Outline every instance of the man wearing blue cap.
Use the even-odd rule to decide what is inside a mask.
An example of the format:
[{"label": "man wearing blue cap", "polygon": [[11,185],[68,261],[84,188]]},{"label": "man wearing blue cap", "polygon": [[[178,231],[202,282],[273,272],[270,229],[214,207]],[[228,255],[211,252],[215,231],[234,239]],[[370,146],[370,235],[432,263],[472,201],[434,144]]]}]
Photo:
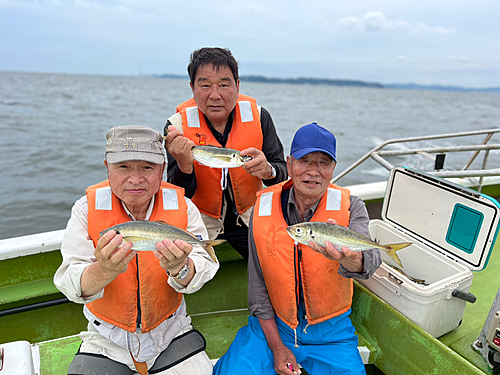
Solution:
[{"label": "man wearing blue cap", "polygon": [[287,168],[290,180],[270,187],[258,193],[249,229],[248,298],[251,315],[247,325],[240,330],[227,352],[215,365],[214,374],[287,374],[301,374],[299,364],[310,374],[365,374],[365,369],[357,348],[358,341],[350,319],[353,288],[352,278],[369,279],[381,263],[380,251],[376,249],[360,252],[355,252],[345,247],[338,251],[327,241],[326,248],[311,244],[314,248],[295,243],[285,230],[288,226],[302,222],[321,221],[344,226],[369,237],[368,225],[369,219],[364,203],[346,189],[330,183],[336,164],[336,140],[333,134],[315,123],[301,127],[295,134],[291,148],[291,155],[287,157]]}]

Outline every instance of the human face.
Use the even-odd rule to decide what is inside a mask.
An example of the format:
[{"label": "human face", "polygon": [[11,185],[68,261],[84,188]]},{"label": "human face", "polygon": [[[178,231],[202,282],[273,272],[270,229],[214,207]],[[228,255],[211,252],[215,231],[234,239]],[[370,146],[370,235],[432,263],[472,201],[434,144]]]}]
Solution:
[{"label": "human face", "polygon": [[291,156],[287,156],[287,167],[289,176],[292,177],[296,200],[302,200],[304,204],[314,203],[322,197],[326,191],[332,178],[335,167],[335,163],[331,157],[321,152],[312,152],[299,159],[295,159]]},{"label": "human face", "polygon": [[239,80],[235,81],[233,74],[229,67],[219,67],[218,69],[211,64],[207,64],[199,67],[194,80],[194,86],[191,84],[194,100],[201,111],[205,114],[216,129],[224,128],[230,114],[236,104],[239,93]]},{"label": "human face", "polygon": [[131,212],[137,220],[144,220],[143,214],[147,211],[151,198],[159,191],[165,164],[156,164],[143,161],[128,161],[120,163],[109,164],[105,161],[107,167],[111,190],[125,205]]}]

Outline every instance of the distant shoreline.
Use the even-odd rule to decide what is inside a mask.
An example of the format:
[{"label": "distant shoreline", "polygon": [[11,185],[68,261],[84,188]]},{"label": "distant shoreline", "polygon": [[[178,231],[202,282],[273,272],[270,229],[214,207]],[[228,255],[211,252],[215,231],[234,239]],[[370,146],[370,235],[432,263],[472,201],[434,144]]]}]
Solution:
[{"label": "distant shoreline", "polygon": [[[435,90],[446,91],[469,92],[500,93],[500,87],[476,88],[468,88],[460,86],[434,85],[420,85],[412,83],[402,84],[383,84],[376,82],[370,82],[358,80],[337,79],[319,78],[307,78],[303,77],[297,78],[279,78],[256,75],[248,75],[246,76],[240,76],[240,81],[247,82],[281,84],[293,84],[328,85],[333,86],[356,87],[379,88],[401,89],[414,90]],[[163,75],[152,75],[152,77],[159,78],[188,79],[188,75],[161,74]]]},{"label": "distant shoreline", "polygon": [[254,82],[263,83],[275,83],[298,84],[325,85],[344,86],[369,87],[380,88],[384,88],[384,85],[374,82],[368,82],[356,80],[325,79],[317,78],[270,78],[263,76],[258,76],[252,75],[250,76],[241,76],[240,81]]},{"label": "distant shoreline", "polygon": [[[300,77],[298,78],[285,78],[269,77],[257,75],[240,76],[240,81],[247,82],[275,84],[313,85],[335,86],[346,87],[358,87],[388,89],[423,90],[457,92],[477,93],[500,94],[500,87],[488,87],[474,88],[455,85],[423,85],[412,83],[398,83],[384,84],[377,82],[372,82],[359,80],[341,79],[315,78]],[[118,76],[138,77],[159,78],[182,79],[187,80],[190,78],[186,75],[174,74],[139,74],[135,75],[115,75]],[[103,74],[98,74],[39,72],[11,71],[14,73],[50,74],[89,75],[95,75],[99,76]],[[0,71],[1,72],[7,73],[10,71]]]}]

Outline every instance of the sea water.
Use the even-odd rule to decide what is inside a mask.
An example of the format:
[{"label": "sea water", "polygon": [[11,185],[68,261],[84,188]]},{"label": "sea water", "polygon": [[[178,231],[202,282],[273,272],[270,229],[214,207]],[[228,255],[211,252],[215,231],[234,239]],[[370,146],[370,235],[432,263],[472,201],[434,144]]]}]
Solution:
[{"label": "sea water", "polygon": [[[161,132],[167,118],[175,112],[176,105],[192,97],[188,79],[164,79],[149,77],[100,76],[10,72],[0,72],[0,239],[65,228],[73,203],[85,194],[85,188],[107,178],[104,164],[105,134],[112,126],[134,124],[149,126]],[[337,138],[337,155],[338,163],[334,177],[379,144],[388,139],[495,128],[500,127],[500,94],[417,90],[405,90],[311,85],[271,84],[240,82],[240,93],[256,97],[259,104],[270,111],[287,156],[295,131],[301,126],[314,121],[333,132]],[[344,186],[387,179],[389,171],[370,160],[338,182]],[[406,165],[422,169],[429,168],[433,163],[429,159],[399,157],[391,160],[394,165]],[[462,156],[448,155],[445,166],[462,167],[470,157],[470,153]],[[500,164],[500,152],[492,151],[487,166],[497,168]],[[459,139],[449,139],[445,145],[462,144]],[[473,169],[481,168],[478,160]]]}]

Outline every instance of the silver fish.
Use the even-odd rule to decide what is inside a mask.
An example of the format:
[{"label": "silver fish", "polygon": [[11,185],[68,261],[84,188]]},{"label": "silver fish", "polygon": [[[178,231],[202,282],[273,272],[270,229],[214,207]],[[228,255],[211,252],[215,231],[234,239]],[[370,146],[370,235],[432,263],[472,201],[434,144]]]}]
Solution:
[{"label": "silver fish", "polygon": [[287,231],[291,238],[300,243],[307,245],[312,241],[318,245],[325,247],[325,242],[330,242],[336,249],[340,249],[345,246],[354,251],[361,251],[376,248],[384,251],[401,267],[403,267],[401,261],[395,252],[412,244],[410,243],[404,243],[385,245],[381,245],[373,241],[369,238],[342,226],[319,222],[304,222],[287,227]]},{"label": "silver fish", "polygon": [[397,271],[401,274],[405,276],[411,281],[417,284],[425,286],[430,285],[423,279],[421,279],[415,278],[406,274],[403,270],[399,268],[384,261],[382,261],[390,267]]},{"label": "silver fish", "polygon": [[241,166],[253,158],[250,156],[242,156],[239,151],[232,149],[219,147],[208,145],[197,145],[192,148],[192,153],[195,160],[202,165],[213,168],[233,168]]},{"label": "silver fish", "polygon": [[199,240],[196,236],[189,232],[161,221],[130,221],[121,224],[115,225],[99,233],[101,237],[110,230],[114,230],[118,234],[123,235],[123,241],[133,243],[132,250],[143,251],[153,251],[157,250],[156,243],[160,242],[164,239],[169,239],[174,242],[176,238],[192,245],[200,245],[210,256],[217,263],[217,258],[214,250],[212,246],[216,246],[226,241],[224,240]]}]

